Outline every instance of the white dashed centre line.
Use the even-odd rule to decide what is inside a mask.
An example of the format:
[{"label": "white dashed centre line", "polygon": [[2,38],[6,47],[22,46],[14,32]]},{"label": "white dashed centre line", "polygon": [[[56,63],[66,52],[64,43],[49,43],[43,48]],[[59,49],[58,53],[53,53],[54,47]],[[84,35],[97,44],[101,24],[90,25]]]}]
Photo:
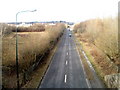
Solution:
[{"label": "white dashed centre line", "polygon": [[64,83],[65,82],[66,84],[67,76],[68,75],[65,75]]},{"label": "white dashed centre line", "polygon": [[68,61],[66,61],[66,66],[68,63]]},{"label": "white dashed centre line", "polygon": [[68,51],[67,54],[68,56]]}]

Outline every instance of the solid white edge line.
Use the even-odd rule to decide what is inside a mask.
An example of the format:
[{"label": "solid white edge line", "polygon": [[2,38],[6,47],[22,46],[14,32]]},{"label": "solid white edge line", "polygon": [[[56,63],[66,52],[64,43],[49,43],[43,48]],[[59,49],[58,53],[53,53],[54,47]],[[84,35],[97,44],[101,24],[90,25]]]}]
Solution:
[{"label": "solid white edge line", "polygon": [[88,79],[86,77],[86,81],[89,88],[90,88],[90,85]]},{"label": "solid white edge line", "polygon": [[84,51],[82,51],[83,54],[86,59],[88,64],[93,71],[95,72],[95,71],[92,65],[88,59]]},{"label": "solid white edge line", "polygon": [[[85,76],[87,76],[85,71],[83,65],[82,61],[80,60],[82,67],[83,71]],[[87,78],[86,77],[86,82],[88,86],[88,88],[91,88],[89,83],[87,82],[89,82]],[[79,57],[81,60],[80,55],[77,47],[76,45],[76,49]]]}]

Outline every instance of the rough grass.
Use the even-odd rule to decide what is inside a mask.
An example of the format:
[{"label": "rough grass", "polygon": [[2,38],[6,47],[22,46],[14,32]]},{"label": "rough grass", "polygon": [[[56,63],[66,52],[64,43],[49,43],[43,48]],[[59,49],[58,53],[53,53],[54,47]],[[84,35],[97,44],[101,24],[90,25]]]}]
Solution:
[{"label": "rough grass", "polygon": [[[21,69],[24,69],[22,68],[27,69],[29,67],[30,63],[34,62],[35,58],[35,53],[37,57],[38,53],[40,56],[43,52],[44,54],[45,49],[47,49],[49,44],[48,45],[49,41],[48,43],[49,39],[46,37],[44,36],[48,35],[46,33],[42,33],[42,36],[41,33],[37,34],[30,34],[26,37],[23,37],[18,35],[18,42],[19,58],[19,64]],[[7,38],[3,38],[3,66],[8,66],[8,67],[10,66],[14,68],[16,60],[15,62],[15,54],[16,56],[15,52],[16,54],[15,49],[16,51],[15,45],[16,47],[15,41],[15,37],[11,38],[5,37]],[[44,38],[44,42],[43,40]]]},{"label": "rough grass", "polygon": [[119,66],[120,62],[119,57],[120,53],[118,51],[119,47],[118,49],[118,28],[117,17],[115,18],[110,18],[98,19],[88,20],[75,25],[74,28],[75,31],[79,36],[81,40],[92,44],[96,46],[106,54],[111,61],[112,62]]},{"label": "rough grass", "polygon": [[[94,80],[94,78],[93,73],[92,73],[90,68],[82,52],[80,49],[80,48],[79,44],[77,46],[78,52],[79,50],[80,57],[84,66],[84,67],[87,77],[88,80]],[[77,42],[78,44],[79,42]]]},{"label": "rough grass", "polygon": [[[83,47],[84,51],[85,51],[87,56],[94,67],[97,73],[105,83],[104,76],[111,74],[118,73],[118,67],[120,64],[120,59],[119,61],[120,54],[118,46],[119,45],[118,38],[118,22],[117,17],[115,18],[110,18],[98,19],[88,20],[75,25],[74,27],[74,31],[76,34],[76,36],[79,40]],[[89,68],[88,69],[89,71]]]},{"label": "rough grass", "polygon": [[57,48],[57,44],[52,51],[51,50],[47,58],[45,58],[45,59],[40,66],[41,67],[39,67],[33,72],[35,73],[32,73],[31,77],[32,75],[32,77],[31,81],[30,81],[23,86],[22,88],[38,88],[39,84],[40,84],[43,77],[47,69],[48,68],[54,54]]},{"label": "rough grass", "polygon": [[[79,42],[81,43],[82,47],[91,63],[98,75],[99,77],[100,75],[100,77],[103,81],[105,84],[104,77],[106,75],[117,73],[117,68],[115,64],[113,63],[111,63],[111,62],[107,56],[98,48],[96,46],[85,41],[83,40],[85,39],[81,39],[80,40],[79,35],[75,34]],[[87,65],[85,64],[86,62],[85,63],[84,58],[82,55],[81,58],[83,57],[83,62],[85,66],[86,72],[89,77],[88,78],[92,77],[92,74],[89,73],[89,69]]]},{"label": "rough grass", "polygon": [[[35,62],[36,56],[41,55],[47,51],[51,46],[51,42],[55,42],[56,40],[60,35],[63,31],[63,29],[65,29],[65,27],[63,26],[64,28],[62,29],[61,28],[62,26],[58,26],[60,27],[56,27],[51,30],[47,30],[43,32],[26,32],[18,33],[18,50],[19,60],[19,64],[21,69],[27,69],[31,64]],[[3,66],[9,67],[13,67],[13,70],[15,65],[16,60],[15,57],[16,53],[15,49],[16,51],[16,45],[15,41],[16,39],[16,35],[17,34],[13,33],[11,35],[3,37]]]},{"label": "rough grass", "polygon": [[[60,36],[65,28],[64,24],[59,24],[55,26],[50,30],[47,29],[43,32],[21,32],[23,33],[19,32],[18,35],[18,48],[19,64],[19,73],[21,73],[25,71],[32,65],[46,52],[52,47],[53,47],[57,40]],[[14,33],[10,33],[12,34],[6,35],[3,38],[3,48],[2,57],[3,75],[3,83],[5,87],[14,87],[16,86],[16,82],[14,79],[12,84],[8,82],[17,77],[15,77],[16,69],[16,44],[15,42],[16,38],[16,34]],[[11,79],[7,77],[10,76],[11,78]],[[21,77],[22,79],[22,74]],[[11,84],[13,85],[10,85]]]}]

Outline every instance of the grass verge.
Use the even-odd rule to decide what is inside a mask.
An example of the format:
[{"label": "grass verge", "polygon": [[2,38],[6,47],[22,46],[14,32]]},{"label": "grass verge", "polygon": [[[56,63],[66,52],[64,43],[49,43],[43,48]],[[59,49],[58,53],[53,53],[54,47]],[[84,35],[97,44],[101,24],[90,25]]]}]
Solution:
[{"label": "grass verge", "polygon": [[59,41],[55,47],[51,50],[49,54],[45,59],[44,61],[43,59],[43,63],[42,61],[40,65],[31,75],[32,79],[21,88],[38,88],[39,84],[41,83],[42,79],[48,68],[53,56],[54,56],[54,54],[57,49],[57,47],[60,41]]},{"label": "grass verge", "polygon": [[95,80],[93,79],[95,79],[93,74],[90,68],[90,66],[89,66],[87,61],[83,54],[81,49],[80,48],[80,47],[85,51],[86,55],[88,58],[88,59],[91,63],[96,72],[96,73],[100,79],[101,81],[102,79],[102,81],[105,86],[106,87],[107,87],[105,82],[104,79],[104,75],[100,68],[98,67],[94,61],[95,60],[93,56],[92,56],[90,52],[90,47],[89,49],[84,46],[86,46],[84,42],[83,44],[82,40],[81,42],[78,37],[77,38],[75,34],[75,40],[76,38],[75,42],[76,41],[78,52],[79,50],[80,57],[84,66],[85,71],[87,76],[87,79],[91,82]]}]

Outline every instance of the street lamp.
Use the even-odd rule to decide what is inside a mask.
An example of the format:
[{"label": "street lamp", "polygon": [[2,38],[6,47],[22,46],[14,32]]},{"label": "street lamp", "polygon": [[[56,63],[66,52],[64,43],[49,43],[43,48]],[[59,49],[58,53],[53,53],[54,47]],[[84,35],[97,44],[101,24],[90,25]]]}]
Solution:
[{"label": "street lamp", "polygon": [[18,39],[17,28],[18,30],[17,23],[17,18],[20,13],[27,12],[33,12],[37,11],[36,8],[35,10],[31,10],[21,11],[17,13],[16,14],[16,68],[17,80],[17,86],[18,90],[19,90],[19,68],[18,55]]}]

